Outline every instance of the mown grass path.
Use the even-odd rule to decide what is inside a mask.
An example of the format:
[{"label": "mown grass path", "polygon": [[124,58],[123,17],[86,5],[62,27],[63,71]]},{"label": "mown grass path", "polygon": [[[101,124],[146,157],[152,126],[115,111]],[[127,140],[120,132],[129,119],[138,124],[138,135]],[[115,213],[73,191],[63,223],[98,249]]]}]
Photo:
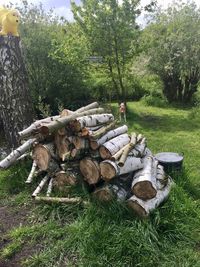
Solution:
[{"label": "mown grass path", "polygon": [[[27,188],[24,183],[27,173],[24,167],[20,166],[0,174],[0,205],[15,209],[23,209],[25,205],[32,208],[26,225],[12,229],[7,234],[10,242],[1,248],[1,260],[7,259],[7,266],[11,266],[13,257],[20,254],[24,256],[23,250],[28,247],[31,254],[24,257],[14,266],[45,267],[79,266],[90,267],[192,267],[200,267],[200,202],[199,198],[200,178],[200,141],[199,134],[200,126],[197,121],[188,118],[189,111],[184,109],[166,108],[144,107],[140,102],[129,103],[128,124],[130,131],[141,132],[146,136],[149,148],[155,153],[162,151],[184,152],[184,172],[174,178],[177,185],[172,191],[167,202],[153,213],[148,220],[141,220],[136,217],[122,204],[116,203],[101,204],[92,202],[88,207],[59,205],[40,205],[36,207],[31,201],[30,194],[37,182],[31,188]],[[118,105],[113,105],[115,113]],[[38,248],[35,252],[32,248]]]}]

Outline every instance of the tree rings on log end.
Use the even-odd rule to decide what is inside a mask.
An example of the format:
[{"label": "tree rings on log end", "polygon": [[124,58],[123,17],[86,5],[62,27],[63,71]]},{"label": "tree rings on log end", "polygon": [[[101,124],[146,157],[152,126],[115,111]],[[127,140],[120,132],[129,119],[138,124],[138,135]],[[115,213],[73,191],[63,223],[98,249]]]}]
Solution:
[{"label": "tree rings on log end", "polygon": [[51,156],[49,152],[43,145],[39,144],[33,149],[33,158],[35,161],[39,169],[44,171],[48,169],[49,164],[51,157]]},{"label": "tree rings on log end", "polygon": [[84,180],[86,180],[90,185],[92,184],[96,184],[100,179],[100,170],[98,162],[96,160],[89,158],[84,158],[84,159],[80,161],[80,170],[83,176],[84,176]]},{"label": "tree rings on log end", "polygon": [[108,162],[101,162],[100,165],[100,171],[101,175],[104,180],[109,180],[116,176],[116,171],[113,165]]},{"label": "tree rings on log end", "polygon": [[156,196],[157,192],[150,181],[142,181],[137,183],[133,186],[132,190],[133,194],[137,196],[139,198],[143,200],[146,200],[154,198]]},{"label": "tree rings on log end", "polygon": [[111,157],[112,156],[110,152],[106,147],[102,146],[99,148],[99,152],[102,159],[110,159]]},{"label": "tree rings on log end", "polygon": [[113,195],[111,191],[108,187],[102,187],[104,188],[97,189],[93,194],[94,197],[100,201],[105,202],[113,200]]},{"label": "tree rings on log end", "polygon": [[134,201],[130,199],[130,200],[127,201],[127,203],[128,207],[134,211],[134,213],[135,213],[141,217],[142,217],[144,218],[148,216],[148,215],[143,207],[139,205],[139,204],[135,199]]}]

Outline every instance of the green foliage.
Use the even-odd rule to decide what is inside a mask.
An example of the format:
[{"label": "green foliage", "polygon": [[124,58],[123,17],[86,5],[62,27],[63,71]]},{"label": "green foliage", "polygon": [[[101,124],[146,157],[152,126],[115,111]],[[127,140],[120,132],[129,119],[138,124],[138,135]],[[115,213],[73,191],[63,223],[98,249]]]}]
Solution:
[{"label": "green foliage", "polygon": [[164,93],[169,101],[190,102],[193,94],[196,92],[198,83],[200,76],[200,48],[198,44],[200,41],[199,29],[200,25],[200,10],[196,7],[194,3],[180,4],[176,3],[168,8],[167,11],[158,12],[155,22],[153,22],[144,30],[143,39],[147,52],[150,57],[149,66],[151,70],[159,75],[163,81],[164,85]]}]

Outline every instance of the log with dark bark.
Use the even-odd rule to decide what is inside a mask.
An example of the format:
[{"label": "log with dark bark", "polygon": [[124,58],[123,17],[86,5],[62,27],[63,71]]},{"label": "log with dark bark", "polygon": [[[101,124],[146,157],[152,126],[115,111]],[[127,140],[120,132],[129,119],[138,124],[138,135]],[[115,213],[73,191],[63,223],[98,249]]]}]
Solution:
[{"label": "log with dark bark", "polygon": [[28,86],[28,80],[21,49],[20,37],[8,36],[0,36],[0,110],[4,128],[5,136],[11,149],[15,148],[20,145],[18,132],[27,127],[32,123],[34,115],[30,93]]}]

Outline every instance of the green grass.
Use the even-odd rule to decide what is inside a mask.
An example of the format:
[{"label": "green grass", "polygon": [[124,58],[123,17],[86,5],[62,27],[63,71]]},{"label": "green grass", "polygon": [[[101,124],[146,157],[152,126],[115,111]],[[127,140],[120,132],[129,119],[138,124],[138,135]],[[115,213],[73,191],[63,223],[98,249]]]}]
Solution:
[{"label": "green grass", "polygon": [[[9,258],[25,246],[35,246],[40,243],[40,249],[37,254],[32,255],[23,262],[23,266],[52,267],[68,266],[101,267],[130,267],[134,266],[141,267],[200,267],[200,203],[199,199],[200,193],[200,169],[199,164],[200,152],[199,133],[200,127],[198,123],[188,118],[189,110],[184,109],[145,107],[139,102],[129,103],[128,125],[130,130],[143,133],[147,138],[149,148],[155,153],[161,151],[169,151],[184,152],[184,169],[181,175],[174,176],[176,184],[167,202],[156,210],[148,219],[140,220],[129,211],[125,205],[113,202],[108,204],[92,203],[86,208],[78,205],[40,205],[32,209],[29,225],[10,230],[9,237],[12,241],[2,252],[3,258]],[[0,174],[0,201],[4,201],[7,197],[7,203],[18,207],[24,201],[29,201],[28,193],[33,192],[23,184],[26,169],[21,172],[18,167]],[[12,178],[6,178],[13,175],[14,169],[16,173]],[[17,204],[12,198],[19,200]],[[11,179],[15,185],[10,185]]]}]

